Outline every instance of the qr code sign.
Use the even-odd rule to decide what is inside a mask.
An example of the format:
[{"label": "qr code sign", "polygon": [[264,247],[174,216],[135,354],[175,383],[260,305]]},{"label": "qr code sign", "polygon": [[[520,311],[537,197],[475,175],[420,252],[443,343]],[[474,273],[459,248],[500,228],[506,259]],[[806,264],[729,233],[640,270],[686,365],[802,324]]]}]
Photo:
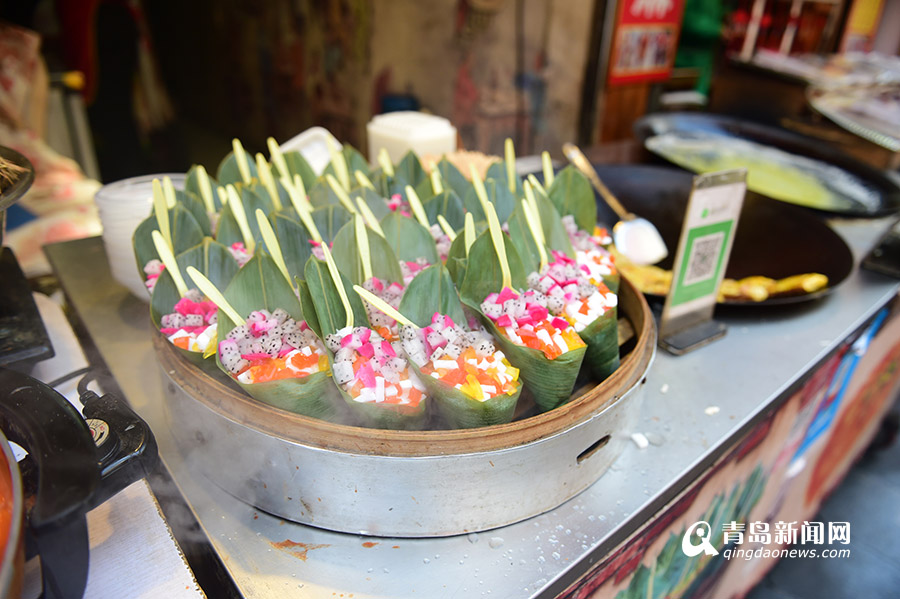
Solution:
[{"label": "qr code sign", "polygon": [[686,272],[683,279],[685,285],[690,285],[709,280],[716,275],[716,269],[724,242],[724,233],[722,231],[696,238],[691,246]]}]

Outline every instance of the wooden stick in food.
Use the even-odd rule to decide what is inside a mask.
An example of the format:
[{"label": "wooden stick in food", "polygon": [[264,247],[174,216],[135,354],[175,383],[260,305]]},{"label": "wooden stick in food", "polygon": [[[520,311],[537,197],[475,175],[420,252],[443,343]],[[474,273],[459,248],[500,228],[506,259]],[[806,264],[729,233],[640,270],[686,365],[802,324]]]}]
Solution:
[{"label": "wooden stick in food", "polygon": [[427,229],[430,229],[430,224],[425,213],[424,208],[417,194],[412,186],[407,185],[405,189],[407,196],[407,200],[416,219],[421,225]]},{"label": "wooden stick in food", "polygon": [[280,245],[268,219],[265,214],[261,209],[257,209],[255,214],[259,228],[265,244],[276,265],[292,288],[294,287],[287,269],[286,265]]},{"label": "wooden stick in food", "polygon": [[261,153],[257,153],[255,157],[259,178],[270,197],[275,210],[280,210],[282,206],[276,183],[271,171],[271,167],[264,157]]},{"label": "wooden stick in food", "polygon": [[515,195],[516,190],[515,152],[513,140],[510,137],[505,140],[504,149],[506,170],[509,192]]},{"label": "wooden stick in food", "polygon": [[326,181],[333,191],[342,205],[353,215],[356,211],[345,188],[341,186],[341,183],[330,173],[326,175]]},{"label": "wooden stick in food", "polygon": [[173,248],[167,203],[161,183],[159,179],[153,179],[152,183],[153,203],[154,212],[159,229],[168,247]]},{"label": "wooden stick in food", "polygon": [[233,152],[239,171],[242,180],[245,185],[249,185],[252,180],[249,164],[249,158],[240,141],[235,137],[232,142]]},{"label": "wooden stick in food", "polygon": [[208,213],[212,213],[216,212],[212,191],[211,181],[205,168],[203,165],[197,165],[197,178],[201,197]]},{"label": "wooden stick in food", "polygon": [[151,232],[152,239],[160,258],[173,281],[180,296],[183,297],[188,294],[188,288],[182,276],[178,267],[177,262],[172,251],[163,238],[159,231],[155,230]]},{"label": "wooden stick in food", "polygon": [[273,137],[267,137],[267,144],[270,154],[271,161],[279,171],[279,175],[285,177],[289,177],[290,173],[282,152],[279,145]]},{"label": "wooden stick in food", "polygon": [[244,245],[248,252],[253,252],[255,245],[255,241],[250,230],[245,210],[241,200],[235,188],[232,184],[228,184],[226,190],[229,200],[230,207],[241,232],[242,237],[244,240]]},{"label": "wooden stick in food", "polygon": [[188,266],[186,270],[188,275],[197,286],[199,290],[231,319],[235,323],[241,325],[246,324],[246,320],[235,310],[210,280],[193,266]]}]

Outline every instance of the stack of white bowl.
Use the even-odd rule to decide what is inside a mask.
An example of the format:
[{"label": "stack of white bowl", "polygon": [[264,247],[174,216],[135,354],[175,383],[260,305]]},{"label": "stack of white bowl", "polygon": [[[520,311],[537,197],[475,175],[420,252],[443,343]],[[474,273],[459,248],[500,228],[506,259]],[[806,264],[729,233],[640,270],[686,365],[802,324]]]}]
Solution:
[{"label": "stack of white bowl", "polygon": [[98,190],[94,197],[103,229],[102,237],[113,278],[127,288],[136,296],[144,301],[149,302],[149,295],[139,273],[133,249],[132,238],[135,230],[139,224],[152,213],[152,180],[170,176],[175,188],[180,190],[184,188],[185,175],[168,173],[134,177],[107,184]]}]

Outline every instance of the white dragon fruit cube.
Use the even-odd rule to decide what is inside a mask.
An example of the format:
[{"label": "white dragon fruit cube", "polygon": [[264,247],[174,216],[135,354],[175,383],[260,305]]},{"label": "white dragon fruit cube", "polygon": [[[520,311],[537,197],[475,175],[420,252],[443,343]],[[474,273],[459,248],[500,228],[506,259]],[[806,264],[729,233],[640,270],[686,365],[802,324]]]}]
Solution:
[{"label": "white dragon fruit cube", "polygon": [[203,326],[203,316],[199,314],[189,314],[184,316],[184,326],[191,327],[196,327]]},{"label": "white dragon fruit cube", "polygon": [[271,315],[265,310],[252,311],[246,321],[251,324],[254,323],[264,323]]},{"label": "white dragon fruit cube", "polygon": [[333,352],[337,352],[341,347],[341,342],[342,336],[338,334],[330,334],[326,336],[325,342],[329,350]]},{"label": "white dragon fruit cube", "polygon": [[503,313],[503,305],[490,302],[484,302],[481,306],[482,312],[488,317],[495,320],[500,317]]},{"label": "white dragon fruit cube", "polygon": [[272,313],[272,318],[276,320],[278,324],[282,324],[288,320],[289,315],[284,309],[280,308],[276,308]]},{"label": "white dragon fruit cube", "polygon": [[481,357],[485,357],[491,355],[495,351],[495,347],[492,341],[483,340],[474,345],[475,351],[477,356]]},{"label": "white dragon fruit cube", "polygon": [[530,272],[526,279],[526,283],[529,288],[536,288],[540,283],[541,277],[538,272]]},{"label": "white dragon fruit cube", "polygon": [[551,314],[558,315],[562,313],[565,307],[565,302],[563,298],[558,296],[552,296],[548,298],[547,305],[547,309]]},{"label": "white dragon fruit cube", "polygon": [[349,347],[341,347],[335,354],[335,362],[350,362],[351,364],[354,357],[355,351]]},{"label": "white dragon fruit cube", "polygon": [[550,276],[546,276],[541,278],[539,283],[536,288],[543,293],[547,294],[557,284]]},{"label": "white dragon fruit cube", "polygon": [[351,382],[354,377],[353,367],[352,362],[346,361],[336,361],[333,365],[333,376],[336,383],[340,385],[345,385]]}]

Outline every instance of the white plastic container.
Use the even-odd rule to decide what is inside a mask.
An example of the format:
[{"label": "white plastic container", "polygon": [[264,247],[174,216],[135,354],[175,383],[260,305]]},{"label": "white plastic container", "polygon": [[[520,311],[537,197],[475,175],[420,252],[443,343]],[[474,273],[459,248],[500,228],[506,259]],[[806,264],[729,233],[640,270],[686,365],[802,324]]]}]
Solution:
[{"label": "white plastic container", "polygon": [[420,156],[427,155],[439,156],[445,153],[456,151],[457,145],[457,132],[448,119],[419,112],[407,111],[405,112],[393,112],[375,116],[367,125],[369,160],[374,166],[379,152],[383,147],[387,150],[392,162],[397,163],[410,149]]},{"label": "white plastic container", "polygon": [[184,190],[185,175],[181,173],[164,173],[133,177],[105,185],[96,192],[94,199],[103,229],[102,237],[108,258],[111,272],[114,279],[129,289],[135,296],[144,301],[149,301],[149,295],[136,267],[132,242],[132,237],[137,226],[152,213],[152,181],[169,175],[176,190]]}]

